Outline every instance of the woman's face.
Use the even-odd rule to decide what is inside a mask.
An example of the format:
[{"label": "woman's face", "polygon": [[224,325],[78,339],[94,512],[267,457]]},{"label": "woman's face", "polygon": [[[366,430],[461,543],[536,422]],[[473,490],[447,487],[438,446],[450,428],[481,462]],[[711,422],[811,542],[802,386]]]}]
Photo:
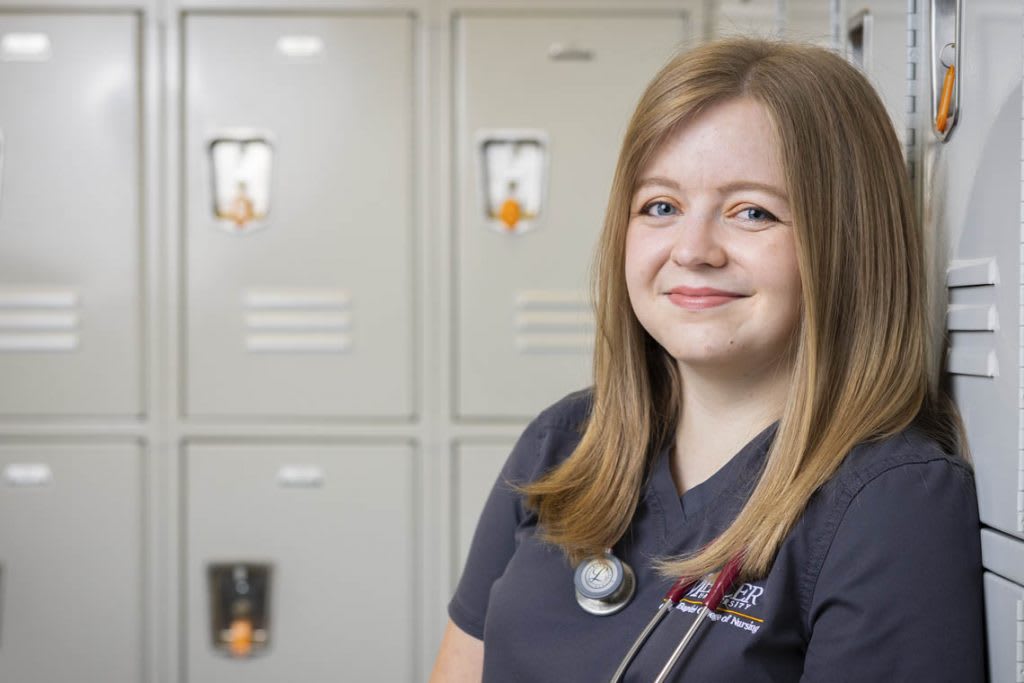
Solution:
[{"label": "woman's face", "polygon": [[800,321],[801,290],[790,209],[783,170],[771,120],[761,105],[749,99],[735,99],[712,107],[671,134],[648,167],[641,172],[639,187],[633,198],[626,240],[625,270],[628,292],[635,315],[650,335],[675,358],[681,368],[723,369],[751,377],[770,369],[785,351]]}]

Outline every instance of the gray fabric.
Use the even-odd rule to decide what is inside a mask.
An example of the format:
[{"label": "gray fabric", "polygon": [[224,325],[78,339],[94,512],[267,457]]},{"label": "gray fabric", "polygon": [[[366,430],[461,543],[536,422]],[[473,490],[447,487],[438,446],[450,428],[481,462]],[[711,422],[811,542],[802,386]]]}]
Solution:
[{"label": "gray fabric", "polygon": [[[984,640],[979,526],[975,488],[970,470],[913,428],[884,441],[859,446],[847,456],[837,475],[813,496],[804,514],[785,541],[767,578],[736,587],[712,621],[706,620],[669,679],[699,683],[710,681],[800,681],[808,683],[927,681],[975,682],[985,680]],[[529,482],[573,452],[590,407],[590,391],[569,395],[534,419],[516,444],[485,505],[462,577],[449,606],[449,616],[462,630],[484,641],[484,681],[607,681],[638,633],[655,612],[671,582],[654,574],[650,559],[697,549],[720,533],[737,514],[757,478],[778,423],[758,435],[709,479],[678,497],[669,470],[669,448],[660,451],[628,532],[613,551],[637,572],[637,594],[623,611],[605,618],[587,614],[575,602],[571,567],[560,550],[536,539],[536,519],[508,484]],[[706,586],[697,585],[682,604],[664,619],[627,672],[625,681],[652,681],[690,624]]]}]

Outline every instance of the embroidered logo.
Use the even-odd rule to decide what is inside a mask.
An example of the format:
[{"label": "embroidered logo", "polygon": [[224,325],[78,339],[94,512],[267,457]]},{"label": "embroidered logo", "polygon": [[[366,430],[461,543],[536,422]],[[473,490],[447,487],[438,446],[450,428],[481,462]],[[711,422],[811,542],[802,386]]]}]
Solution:
[{"label": "embroidered logo", "polygon": [[[709,620],[731,625],[742,630],[752,633],[757,633],[764,622],[762,618],[754,615],[759,611],[759,602],[764,592],[764,587],[748,583],[744,583],[725,595],[716,611],[707,615]],[[679,603],[675,608],[685,613],[696,613],[701,609],[703,601],[714,585],[706,580],[700,580]]]}]

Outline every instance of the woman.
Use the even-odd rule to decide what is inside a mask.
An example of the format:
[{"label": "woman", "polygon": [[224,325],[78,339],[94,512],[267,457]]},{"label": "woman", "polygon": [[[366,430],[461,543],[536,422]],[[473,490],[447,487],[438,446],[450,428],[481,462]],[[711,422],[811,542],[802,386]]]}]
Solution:
[{"label": "woman", "polygon": [[[924,245],[897,140],[882,103],[863,76],[839,57],[820,48],[734,38],[701,47],[672,59],[648,86],[629,125],[617,165],[595,271],[598,324],[593,389],[570,395],[543,412],[523,433],[488,499],[457,591],[433,681],[609,681],[676,577],[701,578],[659,624],[622,671],[622,681],[655,681],[673,654],[718,572],[735,558],[739,572],[726,597],[667,671],[667,681],[983,681],[985,674],[978,510],[957,411],[941,392],[929,326]],[[574,568],[615,568],[613,556],[636,572],[634,597],[612,596],[603,617],[588,613],[574,591]]]}]

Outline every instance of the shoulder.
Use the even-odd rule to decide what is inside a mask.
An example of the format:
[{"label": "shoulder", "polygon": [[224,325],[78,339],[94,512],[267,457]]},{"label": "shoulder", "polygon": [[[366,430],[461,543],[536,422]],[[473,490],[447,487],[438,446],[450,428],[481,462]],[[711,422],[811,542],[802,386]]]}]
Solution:
[{"label": "shoulder", "polygon": [[503,479],[517,485],[526,484],[538,478],[546,471],[561,464],[576,448],[586,427],[593,406],[593,391],[591,387],[570,393],[546,408],[527,425],[510,455],[503,472]]},{"label": "shoulder", "polygon": [[900,473],[929,469],[948,471],[953,478],[973,485],[973,473],[971,467],[962,457],[944,452],[940,445],[916,427],[911,426],[896,434],[885,438],[860,444],[850,452],[828,486],[837,490],[841,497],[854,497],[879,477],[898,478]]},{"label": "shoulder", "polygon": [[805,631],[810,637],[803,674],[810,680],[833,680],[835,670],[848,671],[849,680],[982,680],[984,670],[982,573],[977,498],[970,466],[960,458],[946,453],[920,431],[911,430],[855,448],[816,501],[818,512],[807,511],[814,523],[810,526],[807,568],[800,586]]},{"label": "shoulder", "polygon": [[809,611],[822,579],[823,569],[848,552],[863,557],[866,552],[898,553],[909,563],[920,569],[933,563],[927,548],[955,547],[976,541],[978,523],[977,500],[972,468],[962,457],[944,452],[940,445],[913,425],[894,435],[860,444],[849,453],[833,477],[812,496],[797,532],[807,544],[807,571],[800,585],[801,603]]}]

